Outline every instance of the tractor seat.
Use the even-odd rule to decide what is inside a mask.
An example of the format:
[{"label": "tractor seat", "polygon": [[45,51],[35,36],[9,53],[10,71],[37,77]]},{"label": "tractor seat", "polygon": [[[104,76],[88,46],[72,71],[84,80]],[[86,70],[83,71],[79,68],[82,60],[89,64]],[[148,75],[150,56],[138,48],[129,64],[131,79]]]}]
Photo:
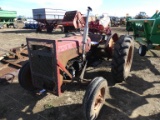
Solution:
[{"label": "tractor seat", "polygon": [[89,36],[91,40],[91,45],[98,45],[102,40],[102,36],[98,34],[89,33]]}]

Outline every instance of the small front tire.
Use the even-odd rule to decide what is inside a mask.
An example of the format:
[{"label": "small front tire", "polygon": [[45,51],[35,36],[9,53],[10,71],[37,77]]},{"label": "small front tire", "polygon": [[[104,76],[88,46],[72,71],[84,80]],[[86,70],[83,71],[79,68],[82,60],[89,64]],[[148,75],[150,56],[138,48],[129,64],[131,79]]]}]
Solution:
[{"label": "small front tire", "polygon": [[142,45],[140,46],[138,51],[140,56],[145,56],[147,51],[147,47],[144,45]]},{"label": "small front tire", "polygon": [[29,91],[33,91],[37,88],[34,87],[32,82],[31,71],[29,62],[26,62],[22,67],[19,72],[18,76],[19,84],[25,89]]},{"label": "small front tire", "polygon": [[106,97],[106,96],[108,89],[107,81],[102,77],[97,77],[92,80],[92,81],[89,85],[86,91],[83,101],[84,113],[86,120],[95,120],[98,116],[101,109],[105,101]]}]

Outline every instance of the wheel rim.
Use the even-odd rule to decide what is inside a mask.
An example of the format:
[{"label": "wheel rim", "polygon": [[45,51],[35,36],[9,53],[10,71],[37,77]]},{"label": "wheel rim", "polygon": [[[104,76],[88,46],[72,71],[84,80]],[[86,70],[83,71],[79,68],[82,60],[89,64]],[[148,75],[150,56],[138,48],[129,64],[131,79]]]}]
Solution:
[{"label": "wheel rim", "polygon": [[139,50],[139,56],[142,52],[142,47],[140,47]]},{"label": "wheel rim", "polygon": [[128,73],[130,69],[132,60],[133,49],[132,46],[129,48],[129,52],[128,53],[126,62],[125,67],[125,72]]},{"label": "wheel rim", "polygon": [[102,106],[105,99],[105,87],[102,87],[99,91],[95,99],[93,109],[94,114],[97,115],[99,112]]},{"label": "wheel rim", "polygon": [[106,47],[105,50],[106,48],[108,55],[109,53],[109,57],[113,57],[112,56],[114,52],[114,48],[115,44],[118,40],[118,35],[116,33],[114,34],[110,37],[108,38],[109,40],[108,39],[106,43]]},{"label": "wheel rim", "polygon": [[115,43],[113,39],[112,38],[109,42],[109,48],[112,48],[112,50]]},{"label": "wheel rim", "polygon": [[129,65],[131,61],[132,57],[132,53],[133,49],[131,46],[129,49],[129,52],[127,58],[127,65]]}]

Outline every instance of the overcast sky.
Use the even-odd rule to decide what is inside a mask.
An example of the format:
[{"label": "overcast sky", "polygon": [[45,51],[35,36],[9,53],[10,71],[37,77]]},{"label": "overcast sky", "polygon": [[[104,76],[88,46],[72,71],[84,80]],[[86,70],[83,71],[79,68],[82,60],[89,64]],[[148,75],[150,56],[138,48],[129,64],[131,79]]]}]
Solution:
[{"label": "overcast sky", "polygon": [[24,15],[27,17],[32,17],[32,9],[39,8],[51,8],[55,9],[74,10],[78,10],[85,14],[88,6],[92,7],[93,11],[92,14],[97,14],[108,13],[109,15],[118,16],[124,16],[128,13],[130,14],[128,15],[134,16],[140,12],[140,11],[144,11],[145,12],[150,16],[154,14],[156,10],[160,10],[160,0],[0,0],[0,7],[5,10],[10,10],[17,11],[17,14],[20,15]]}]

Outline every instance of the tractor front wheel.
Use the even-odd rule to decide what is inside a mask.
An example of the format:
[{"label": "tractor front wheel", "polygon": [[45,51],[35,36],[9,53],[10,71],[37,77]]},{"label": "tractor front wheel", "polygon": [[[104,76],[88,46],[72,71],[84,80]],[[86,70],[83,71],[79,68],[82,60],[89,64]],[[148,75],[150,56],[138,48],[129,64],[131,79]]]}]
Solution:
[{"label": "tractor front wheel", "polygon": [[113,78],[116,82],[120,82],[124,81],[128,77],[131,67],[133,59],[134,49],[134,42],[131,37],[126,35],[127,36],[124,35],[120,36],[119,40],[115,43],[114,48],[112,63],[112,67],[111,70]]},{"label": "tractor front wheel", "polygon": [[142,45],[140,46],[138,51],[140,56],[145,56],[147,49],[148,48],[144,45]]},{"label": "tractor front wheel", "polygon": [[22,67],[19,72],[18,78],[19,82],[20,85],[25,89],[29,91],[31,91],[35,90],[35,88],[32,83],[32,79],[31,74],[30,66],[29,62],[26,62]]},{"label": "tractor front wheel", "polygon": [[106,97],[106,96],[108,89],[107,81],[102,77],[97,77],[93,79],[89,85],[86,91],[83,101],[84,113],[86,120],[95,120],[98,116],[101,109],[105,101]]}]

